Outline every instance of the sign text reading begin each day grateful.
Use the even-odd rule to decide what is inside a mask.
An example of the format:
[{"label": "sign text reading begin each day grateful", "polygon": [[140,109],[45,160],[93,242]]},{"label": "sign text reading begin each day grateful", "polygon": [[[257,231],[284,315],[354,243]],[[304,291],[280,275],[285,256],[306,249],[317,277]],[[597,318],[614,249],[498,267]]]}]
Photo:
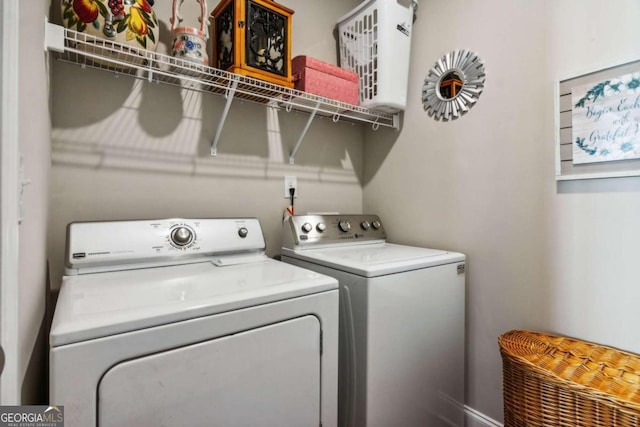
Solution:
[{"label": "sign text reading begin each day grateful", "polygon": [[596,84],[592,83],[572,88],[572,128],[573,164],[580,164],[640,158],[640,73],[633,73],[602,81]]}]

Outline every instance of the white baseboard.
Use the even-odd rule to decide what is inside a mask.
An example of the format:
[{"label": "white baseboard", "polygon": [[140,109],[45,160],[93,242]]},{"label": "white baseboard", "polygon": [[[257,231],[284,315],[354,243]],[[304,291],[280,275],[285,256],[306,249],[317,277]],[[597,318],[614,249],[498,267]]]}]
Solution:
[{"label": "white baseboard", "polygon": [[504,427],[504,425],[470,407],[465,404],[464,412],[465,410],[465,423],[466,427]]}]

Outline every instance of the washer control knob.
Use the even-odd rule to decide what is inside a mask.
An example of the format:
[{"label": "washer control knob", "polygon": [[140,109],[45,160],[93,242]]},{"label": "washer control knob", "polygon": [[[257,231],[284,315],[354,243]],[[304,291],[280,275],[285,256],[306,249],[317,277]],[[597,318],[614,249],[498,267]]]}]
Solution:
[{"label": "washer control knob", "polygon": [[302,228],[303,232],[308,233],[313,229],[312,225],[309,223],[304,223],[302,226]]},{"label": "washer control knob", "polygon": [[362,221],[360,225],[363,230],[368,230],[370,228],[370,224],[369,222],[365,220],[366,221]]},{"label": "washer control knob", "polygon": [[238,229],[238,235],[242,238],[246,238],[246,237],[248,234],[248,229],[245,227],[241,227],[243,228]]},{"label": "washer control knob", "polygon": [[325,223],[318,223],[316,227],[317,231],[321,233],[325,231],[327,227]]},{"label": "washer control knob", "polygon": [[183,227],[176,227],[171,234],[171,239],[174,244],[178,246],[185,246],[192,242],[193,238],[193,234],[189,228]]},{"label": "washer control knob", "polygon": [[351,227],[350,223],[346,220],[341,220],[338,224],[338,228],[343,232],[348,232],[351,228]]},{"label": "washer control knob", "polygon": [[379,229],[382,225],[383,224],[379,223],[381,222],[376,220],[371,223],[371,225],[375,230]]}]

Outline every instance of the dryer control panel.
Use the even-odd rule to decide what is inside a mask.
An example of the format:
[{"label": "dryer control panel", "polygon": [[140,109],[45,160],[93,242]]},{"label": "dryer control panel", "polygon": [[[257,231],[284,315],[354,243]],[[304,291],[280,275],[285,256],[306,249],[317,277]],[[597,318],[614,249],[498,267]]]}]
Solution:
[{"label": "dryer control panel", "polygon": [[299,247],[325,245],[353,244],[370,243],[377,241],[385,241],[386,235],[383,224],[377,215],[356,214],[346,215],[302,215],[290,217],[284,226],[283,246],[292,249]]},{"label": "dryer control panel", "polygon": [[81,274],[85,272],[111,271],[131,268],[133,266],[158,266],[194,262],[207,258],[247,253],[252,254],[264,252],[265,242],[259,221],[254,218],[235,218],[189,219],[175,218],[173,219],[91,222],[78,222],[69,224],[67,229],[66,274]]}]

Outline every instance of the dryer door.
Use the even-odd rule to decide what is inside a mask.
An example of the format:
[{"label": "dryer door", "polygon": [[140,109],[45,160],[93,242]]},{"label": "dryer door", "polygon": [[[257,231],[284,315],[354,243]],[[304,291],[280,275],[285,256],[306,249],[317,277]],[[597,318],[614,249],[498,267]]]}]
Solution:
[{"label": "dryer door", "polygon": [[321,348],[319,319],[310,315],[192,345],[120,363],[106,372],[98,387],[98,418],[100,427],[183,426],[222,426],[227,427],[272,426],[317,427],[320,423],[320,366]]}]

